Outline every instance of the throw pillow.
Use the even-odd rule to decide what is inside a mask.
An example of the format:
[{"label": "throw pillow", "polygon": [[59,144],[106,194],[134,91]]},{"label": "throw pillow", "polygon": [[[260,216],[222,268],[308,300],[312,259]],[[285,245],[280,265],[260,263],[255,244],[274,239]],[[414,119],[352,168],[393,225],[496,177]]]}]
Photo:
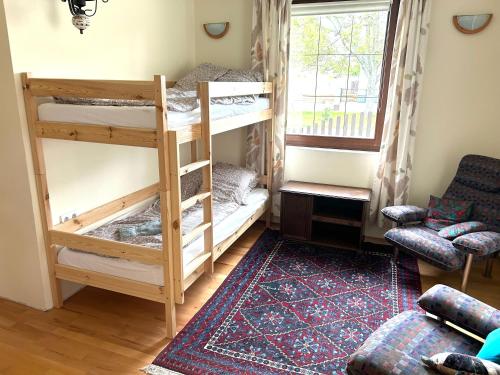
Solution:
[{"label": "throw pillow", "polygon": [[456,353],[440,353],[429,358],[422,355],[421,359],[424,364],[442,374],[457,375],[455,374],[465,375],[469,374],[486,375],[500,375],[500,366],[492,362],[468,355]]},{"label": "throw pillow", "polygon": [[429,200],[427,217],[424,221],[424,225],[433,230],[440,230],[447,226],[466,221],[472,212],[472,202],[465,201],[446,198],[440,198],[431,195]]},{"label": "throw pillow", "polygon": [[493,331],[489,333],[481,349],[477,355],[478,358],[494,362],[500,365],[500,328],[498,328]]},{"label": "throw pillow", "polygon": [[438,236],[451,240],[457,237],[470,233],[484,231],[489,230],[486,224],[476,221],[469,221],[467,222],[460,223],[445,227],[438,232]]}]

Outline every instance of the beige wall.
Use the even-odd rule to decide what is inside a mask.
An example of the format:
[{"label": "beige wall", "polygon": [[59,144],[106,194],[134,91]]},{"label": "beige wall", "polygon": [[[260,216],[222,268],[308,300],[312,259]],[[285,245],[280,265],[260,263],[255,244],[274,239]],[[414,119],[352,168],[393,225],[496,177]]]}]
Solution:
[{"label": "beige wall", "polygon": [[[499,113],[500,91],[500,72],[499,68],[500,54],[500,0],[435,0],[433,5],[431,38],[429,42],[421,110],[417,134],[414,172],[411,190],[411,199],[414,204],[426,205],[430,194],[442,195],[455,172],[460,159],[464,154],[475,153],[500,158],[500,126]],[[451,23],[451,17],[456,14],[476,14],[479,13],[493,13],[494,17],[489,27],[481,33],[474,35],[460,34]]]},{"label": "beige wall", "polygon": [[[18,101],[22,103],[18,73],[29,70],[34,76],[121,79],[152,79],[153,74],[165,74],[174,80],[194,66],[193,0],[148,0],[148,7],[133,0],[122,0],[105,4],[100,3],[97,15],[93,18],[91,27],[81,36],[73,26],[67,5],[59,1],[37,1],[28,3],[15,0],[3,0],[7,20],[12,66],[9,84],[0,86],[0,94],[16,100],[12,78],[12,68],[15,74]],[[53,214],[56,221],[62,213],[81,212],[155,182],[157,178],[156,150],[92,144],[70,144],[59,141],[44,141],[46,151],[47,171]],[[22,204],[11,198],[14,194],[1,194],[0,208],[10,207],[10,217],[2,214],[2,220],[11,217],[17,206],[20,222],[14,221],[1,226],[2,242],[1,265],[11,269],[11,273],[0,271],[0,295],[40,308],[50,307],[50,301],[42,298],[46,290],[41,281],[46,276],[30,270],[29,263],[40,264],[36,239],[28,239],[34,235],[32,210],[27,179],[32,173],[30,160],[23,155],[26,144],[24,113],[21,105],[20,119],[9,120],[2,114],[2,130],[7,129],[10,133],[0,138],[1,165],[13,165],[11,173],[17,174],[1,181],[12,181],[12,191],[18,185],[23,187]],[[8,52],[6,33],[4,29],[1,34],[4,49]],[[19,240],[19,231],[28,232],[22,244]],[[8,54],[2,53],[2,64],[9,64]],[[28,219],[23,228],[22,219],[31,217],[31,228]],[[5,30],[5,20],[0,20],[1,25]],[[11,110],[15,116],[15,106]],[[6,280],[13,273],[13,278]]]},{"label": "beige wall", "polygon": [[[194,0],[195,22],[195,35],[196,47],[195,58],[197,64],[208,62],[233,68],[250,68],[250,56],[251,38],[250,34],[252,18],[252,1],[248,0]],[[211,22],[230,22],[230,29],[228,33],[224,38],[216,40],[208,37],[203,29],[203,24]]]},{"label": "beige wall", "polygon": [[41,248],[42,244],[38,236],[40,232],[34,215],[35,211],[31,188],[32,177],[28,171],[23,133],[23,129],[19,126],[20,122],[19,108],[15,91],[15,82],[13,73],[3,5],[0,1],[0,75],[2,83],[0,87],[0,160],[2,167],[0,171],[0,296],[41,308],[47,307],[51,301],[48,292],[48,285]]},{"label": "beige wall", "polygon": [[[196,47],[195,56],[196,65],[207,62],[232,68],[241,69],[250,69],[250,59],[252,7],[252,1],[248,0],[194,0],[195,25],[194,26]],[[230,132],[215,136],[213,140],[213,156],[215,161],[224,161],[239,165],[244,165],[245,159],[245,148],[238,145],[244,145],[246,137],[246,128],[234,130]],[[230,30],[224,38],[216,40],[208,37],[203,29],[203,24],[211,22],[226,22],[230,22]],[[228,145],[236,145],[229,148]]]}]

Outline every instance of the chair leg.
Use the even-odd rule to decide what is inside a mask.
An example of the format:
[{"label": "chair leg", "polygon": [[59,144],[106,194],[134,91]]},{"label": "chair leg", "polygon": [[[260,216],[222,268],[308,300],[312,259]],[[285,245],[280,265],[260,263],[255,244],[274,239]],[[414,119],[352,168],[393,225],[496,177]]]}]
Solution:
[{"label": "chair leg", "polygon": [[399,249],[396,247],[394,247],[393,252],[394,261],[397,262],[399,257]]},{"label": "chair leg", "polygon": [[471,254],[467,254],[466,262],[463,274],[462,282],[461,286],[461,290],[462,292],[466,292],[468,280],[472,265],[473,257],[473,255]]},{"label": "chair leg", "polygon": [[495,258],[497,258],[498,253],[493,254],[495,255],[490,256],[487,260],[484,272],[484,276],[488,278],[490,278],[492,277],[492,273],[493,267],[495,260]]}]

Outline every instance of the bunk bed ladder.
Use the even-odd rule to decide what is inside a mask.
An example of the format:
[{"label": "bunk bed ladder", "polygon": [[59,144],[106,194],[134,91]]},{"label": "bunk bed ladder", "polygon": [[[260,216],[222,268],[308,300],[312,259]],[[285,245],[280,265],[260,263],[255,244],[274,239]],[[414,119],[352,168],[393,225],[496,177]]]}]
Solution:
[{"label": "bunk bed ladder", "polygon": [[[212,171],[211,148],[211,139],[208,102],[207,98],[208,92],[208,85],[200,85],[199,93],[201,112],[201,130],[202,151],[201,160],[198,160],[198,150],[196,140],[191,141],[190,147],[191,155],[191,163],[181,166],[180,161],[180,146],[183,142],[178,131],[174,130],[169,131],[170,177],[171,188],[172,248],[174,259],[174,291],[176,303],[184,303],[184,292],[195,279],[205,271],[208,275],[213,273],[213,239],[212,216]],[[187,174],[202,169],[202,184],[200,192],[191,198],[181,201],[181,177]],[[182,234],[182,212],[201,202],[203,209],[203,221],[188,233]],[[204,252],[184,267],[182,248],[201,235],[204,237]]]}]

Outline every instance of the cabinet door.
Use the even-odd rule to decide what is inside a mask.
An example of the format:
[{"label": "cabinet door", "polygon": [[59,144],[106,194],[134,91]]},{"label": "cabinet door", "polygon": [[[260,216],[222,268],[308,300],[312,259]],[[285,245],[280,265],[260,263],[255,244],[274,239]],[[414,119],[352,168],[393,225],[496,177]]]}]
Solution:
[{"label": "cabinet door", "polygon": [[313,202],[313,197],[311,196],[291,193],[282,193],[281,230],[283,236],[305,240],[309,240],[311,236],[311,226]]}]

